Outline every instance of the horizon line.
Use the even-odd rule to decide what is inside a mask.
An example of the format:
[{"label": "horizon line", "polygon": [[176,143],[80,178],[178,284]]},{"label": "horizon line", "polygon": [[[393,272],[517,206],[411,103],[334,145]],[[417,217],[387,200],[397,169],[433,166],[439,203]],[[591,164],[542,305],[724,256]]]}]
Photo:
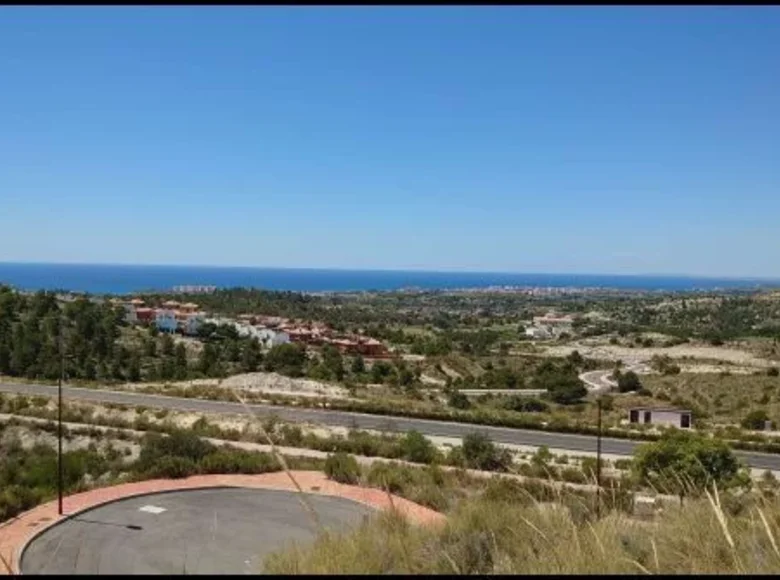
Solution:
[{"label": "horizon line", "polygon": [[540,272],[496,270],[459,270],[412,268],[356,268],[334,267],[300,267],[233,265],[187,264],[121,263],[93,262],[51,262],[29,261],[0,261],[0,265],[47,266],[86,266],[109,267],[199,268],[210,269],[263,270],[350,272],[401,273],[452,274],[495,275],[563,276],[645,278],[681,278],[709,280],[753,281],[780,282],[780,277],[773,277],[722,275],[703,275],[679,273],[674,274],[648,273],[631,274],[580,272]]}]

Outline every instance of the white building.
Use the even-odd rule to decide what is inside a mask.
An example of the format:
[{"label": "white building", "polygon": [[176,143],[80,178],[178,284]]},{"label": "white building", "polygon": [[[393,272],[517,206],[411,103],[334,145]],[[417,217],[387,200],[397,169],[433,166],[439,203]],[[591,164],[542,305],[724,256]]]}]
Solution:
[{"label": "white building", "polygon": [[125,304],[123,306],[125,314],[124,315],[124,320],[129,324],[135,324],[139,321],[136,312],[136,307],[131,304]]},{"label": "white building", "polygon": [[285,332],[275,330],[263,327],[256,327],[258,339],[265,347],[269,349],[275,346],[288,343],[290,342],[290,336]]},{"label": "white building", "polygon": [[193,336],[197,334],[198,330],[204,321],[204,317],[201,315],[196,313],[186,315],[181,325],[182,332],[187,335]]},{"label": "white building", "polygon": [[538,316],[533,318],[533,325],[525,329],[525,334],[530,337],[536,339],[544,339],[555,338],[564,333],[571,333],[573,326],[573,318],[570,316],[558,316],[553,313],[549,312],[544,316]]},{"label": "white building", "polygon": [[690,429],[692,424],[692,411],[686,410],[667,408],[640,408],[631,408],[629,411],[629,423],[634,424],[646,424],[672,426],[685,429]]},{"label": "white building", "polygon": [[155,319],[155,323],[158,329],[158,330],[166,332],[173,333],[177,330],[178,323],[175,311],[167,309],[160,309],[156,311]]},{"label": "white building", "polygon": [[533,339],[548,339],[552,337],[552,335],[547,328],[532,326],[525,329],[525,335]]}]

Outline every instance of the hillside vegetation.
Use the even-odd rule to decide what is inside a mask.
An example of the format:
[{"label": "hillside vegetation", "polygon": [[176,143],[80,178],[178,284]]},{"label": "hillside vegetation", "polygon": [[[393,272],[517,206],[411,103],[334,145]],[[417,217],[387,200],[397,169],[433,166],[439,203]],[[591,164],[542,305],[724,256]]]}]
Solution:
[{"label": "hillside vegetation", "polygon": [[619,511],[612,511],[600,518],[586,508],[564,507],[561,503],[538,502],[520,490],[505,486],[504,490],[461,503],[449,516],[447,523],[439,529],[415,527],[396,515],[382,515],[350,533],[323,533],[312,547],[293,546],[266,559],[265,572],[277,574],[698,574],[780,574],[780,552],[776,541],[780,538],[780,500],[766,496],[751,502],[730,496],[721,498],[718,493],[668,509],[653,522],[635,520]]}]

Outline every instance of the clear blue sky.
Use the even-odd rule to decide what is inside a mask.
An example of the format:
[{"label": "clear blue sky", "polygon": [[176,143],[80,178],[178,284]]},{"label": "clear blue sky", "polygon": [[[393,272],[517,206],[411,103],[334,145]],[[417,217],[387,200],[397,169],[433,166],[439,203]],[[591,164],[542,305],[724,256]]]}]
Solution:
[{"label": "clear blue sky", "polygon": [[779,277],[780,273],[780,18],[779,8],[413,7],[170,7],[5,7],[0,10],[0,261],[190,264],[540,272],[645,273]]}]

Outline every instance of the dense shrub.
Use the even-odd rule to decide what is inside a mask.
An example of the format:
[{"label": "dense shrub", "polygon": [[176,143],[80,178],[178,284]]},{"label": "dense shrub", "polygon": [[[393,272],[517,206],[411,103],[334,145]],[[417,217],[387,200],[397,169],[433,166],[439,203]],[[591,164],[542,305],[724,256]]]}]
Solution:
[{"label": "dense shrub", "polygon": [[769,417],[765,410],[761,409],[757,409],[749,413],[741,422],[741,426],[746,429],[753,430],[763,430],[766,422],[769,421]]},{"label": "dense shrub", "polygon": [[213,452],[215,448],[212,444],[202,439],[194,433],[176,430],[168,436],[152,433],[145,437],[139,459],[139,465],[141,469],[152,466],[163,457],[173,457],[186,459],[195,464],[199,462],[207,455]]},{"label": "dense shrub", "polygon": [[200,463],[200,472],[208,474],[231,473],[257,474],[281,470],[281,465],[271,454],[251,452],[234,449],[231,450],[219,450],[204,457]]},{"label": "dense shrub", "polygon": [[536,398],[517,395],[512,395],[506,399],[503,406],[506,409],[518,412],[545,412],[549,411],[549,405],[542,401]]},{"label": "dense shrub", "polygon": [[401,457],[408,461],[427,464],[433,462],[437,454],[436,449],[432,442],[419,432],[413,430],[408,432],[399,442]]},{"label": "dense shrub", "polygon": [[366,480],[369,485],[373,487],[377,487],[393,493],[397,493],[405,489],[413,480],[413,472],[409,469],[395,463],[390,463],[379,462],[372,464],[366,476]]},{"label": "dense shrub", "polygon": [[633,371],[628,371],[620,375],[617,381],[619,392],[623,393],[627,392],[638,391],[643,388],[642,384],[637,374]]},{"label": "dense shrub", "polygon": [[634,458],[634,473],[638,480],[668,493],[690,494],[698,492],[715,484],[720,489],[740,486],[749,486],[750,482],[749,476],[739,461],[724,441],[705,437],[700,434],[683,431],[673,430],[664,434],[658,442],[645,444],[639,447]]},{"label": "dense shrub", "polygon": [[328,456],[326,460],[324,470],[327,477],[337,482],[347,484],[356,484],[360,477],[361,472],[360,467],[354,457],[341,451]]},{"label": "dense shrub", "polygon": [[511,455],[507,449],[500,449],[492,442],[488,436],[482,433],[472,433],[467,435],[463,438],[462,449],[462,455],[466,466],[473,469],[492,471],[506,471],[511,464],[512,460]]},{"label": "dense shrub", "polygon": [[463,410],[471,408],[471,403],[466,395],[457,390],[453,390],[450,394],[448,398],[448,404],[454,408]]},{"label": "dense shrub", "polygon": [[560,474],[562,480],[570,483],[583,484],[589,482],[587,477],[581,470],[574,468],[570,467],[562,470]]},{"label": "dense shrub", "polygon": [[145,472],[147,476],[155,478],[184,478],[193,475],[198,472],[198,466],[194,461],[186,457],[176,456],[163,456],[156,459]]},{"label": "dense shrub", "polygon": [[296,377],[302,376],[303,372],[303,368],[306,361],[306,353],[304,348],[297,344],[290,343],[273,346],[266,355],[264,360],[265,370],[278,372],[289,376]]}]

